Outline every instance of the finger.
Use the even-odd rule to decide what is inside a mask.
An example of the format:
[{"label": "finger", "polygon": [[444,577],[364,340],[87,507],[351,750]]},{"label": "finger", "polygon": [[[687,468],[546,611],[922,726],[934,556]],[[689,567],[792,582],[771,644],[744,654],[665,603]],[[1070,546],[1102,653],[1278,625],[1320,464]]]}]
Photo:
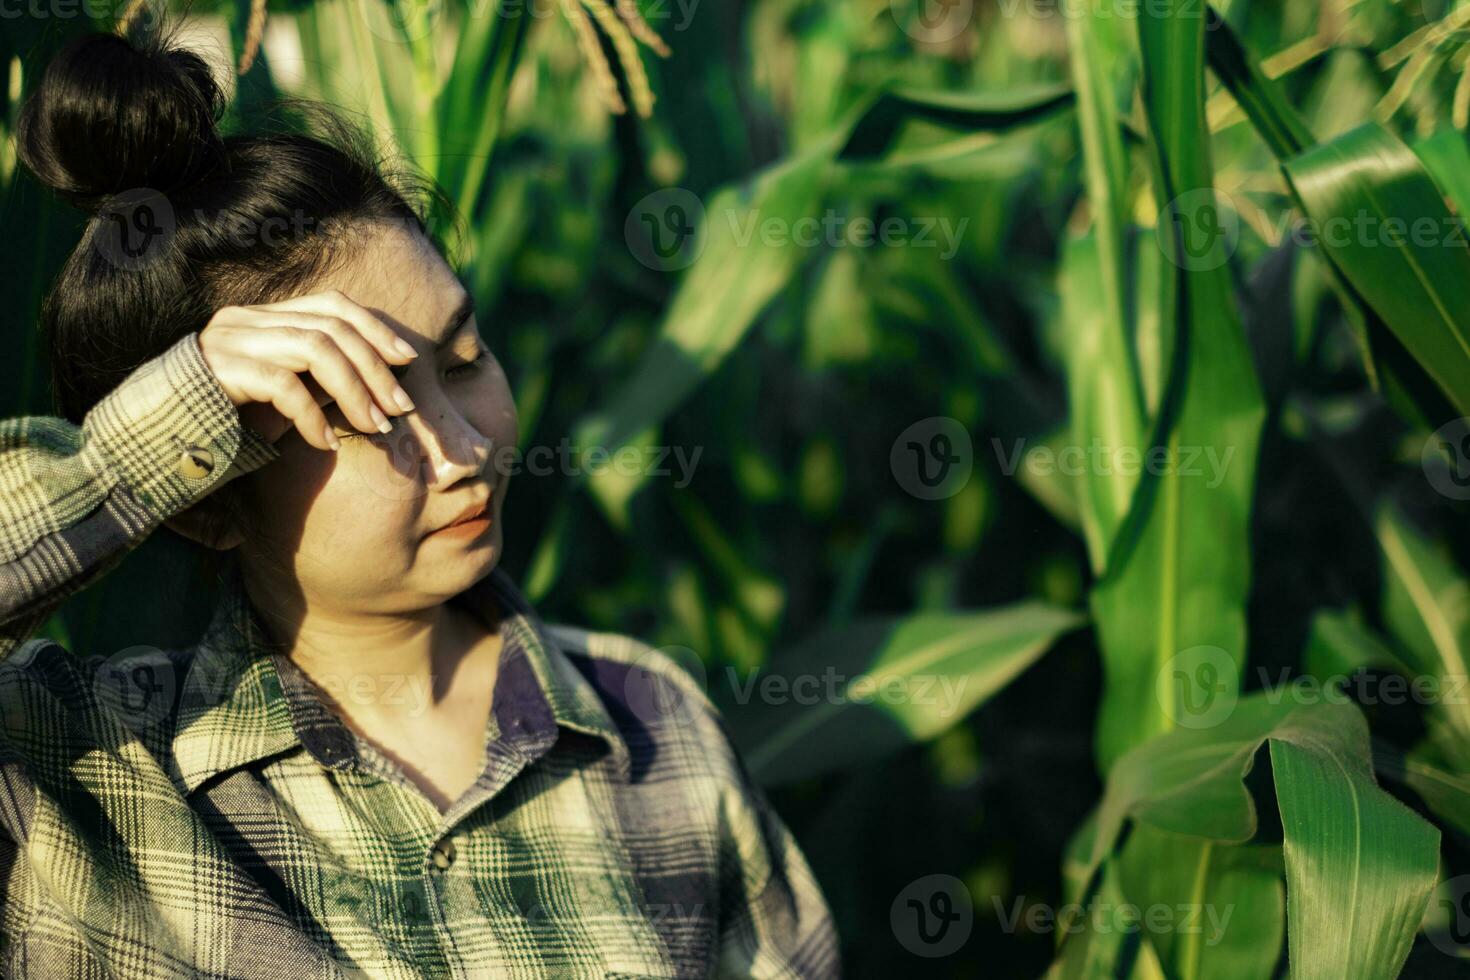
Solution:
[{"label": "finger", "polygon": [[256,369],[243,381],[242,386],[254,401],[270,404],[295,426],[307,443],[323,450],[332,451],[340,445],[323,412],[297,374],[285,368],[264,362],[256,362]]},{"label": "finger", "polygon": [[332,316],[309,314],[296,314],[309,319],[300,325],[322,330],[330,335],[356,368],[359,375],[373,392],[378,404],[387,414],[396,415],[414,410],[414,404],[376,348],[350,323]]},{"label": "finger", "polygon": [[354,365],[358,374],[368,385],[377,404],[386,415],[400,415],[414,410],[414,403],[377,350],[358,331],[354,325],[334,316],[300,311],[279,311],[259,314],[252,322],[254,327],[291,328],[318,330],[329,335]]},{"label": "finger", "polygon": [[271,304],[266,304],[254,308],[273,312],[298,311],[338,317],[349,322],[386,358],[399,363],[408,363],[418,356],[417,351],[395,331],[369,310],[352,300],[339,290],[332,289]]},{"label": "finger", "polygon": [[264,345],[256,357],[297,373],[309,372],[337,403],[350,423],[365,432],[383,432],[389,429],[387,418],[377,406],[371,391],[358,373],[356,367],[328,332],[297,326],[283,326],[257,332],[258,343]]}]

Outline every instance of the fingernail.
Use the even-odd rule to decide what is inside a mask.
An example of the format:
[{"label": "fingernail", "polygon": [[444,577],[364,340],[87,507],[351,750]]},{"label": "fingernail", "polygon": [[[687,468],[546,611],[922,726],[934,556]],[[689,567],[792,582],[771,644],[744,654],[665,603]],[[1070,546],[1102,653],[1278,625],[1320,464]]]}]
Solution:
[{"label": "fingernail", "polygon": [[341,449],[341,440],[336,435],[331,426],[329,425],[324,429],[326,440],[334,451]]},{"label": "fingernail", "polygon": [[416,358],[419,354],[412,346],[402,339],[398,337],[395,341],[396,348],[403,356],[411,358]]},{"label": "fingernail", "polygon": [[413,402],[407,392],[401,386],[394,389],[393,396],[396,402],[403,411],[408,412],[413,411],[415,407]]},{"label": "fingernail", "polygon": [[370,414],[379,431],[385,434],[391,432],[392,427],[390,422],[380,409],[375,405],[370,406]]}]

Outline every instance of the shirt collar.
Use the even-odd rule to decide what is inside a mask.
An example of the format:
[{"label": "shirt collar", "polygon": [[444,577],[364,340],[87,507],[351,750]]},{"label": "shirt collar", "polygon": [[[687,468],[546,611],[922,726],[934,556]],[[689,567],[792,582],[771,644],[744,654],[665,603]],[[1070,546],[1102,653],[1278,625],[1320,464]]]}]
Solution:
[{"label": "shirt collar", "polygon": [[[270,637],[249,602],[237,568],[224,576],[224,585],[210,623],[188,659],[172,745],[171,774],[181,793],[188,794],[214,776],[276,754],[303,746],[324,767],[342,769],[358,764],[354,736],[317,694],[313,685]],[[506,572],[498,566],[454,600],[488,619],[499,609],[503,634],[502,666],[515,656],[525,656],[556,725],[605,740],[622,779],[629,778],[630,751],[596,690],[559,647],[532,605]]]}]

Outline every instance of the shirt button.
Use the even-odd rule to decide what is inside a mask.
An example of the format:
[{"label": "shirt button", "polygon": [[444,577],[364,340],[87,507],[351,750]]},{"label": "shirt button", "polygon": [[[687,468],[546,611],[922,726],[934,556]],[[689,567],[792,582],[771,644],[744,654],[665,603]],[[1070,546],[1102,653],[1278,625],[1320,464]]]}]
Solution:
[{"label": "shirt button", "polygon": [[213,453],[208,449],[197,446],[189,446],[183,450],[178,463],[178,472],[186,479],[193,481],[198,481],[206,479],[215,471],[215,461]]},{"label": "shirt button", "polygon": [[445,839],[435,844],[432,850],[431,859],[434,867],[442,871],[448,868],[455,861],[456,850],[452,841]]}]

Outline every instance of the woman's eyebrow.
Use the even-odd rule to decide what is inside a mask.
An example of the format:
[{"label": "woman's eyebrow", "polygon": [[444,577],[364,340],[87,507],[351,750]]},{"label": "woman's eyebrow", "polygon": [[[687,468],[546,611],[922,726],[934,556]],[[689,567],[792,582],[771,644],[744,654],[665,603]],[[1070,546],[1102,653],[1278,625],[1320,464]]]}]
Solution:
[{"label": "woman's eyebrow", "polygon": [[[474,299],[467,291],[454,310],[447,318],[439,339],[433,347],[436,352],[443,349],[455,337],[474,314]],[[390,366],[391,373],[400,380],[412,365],[413,364]]]}]

